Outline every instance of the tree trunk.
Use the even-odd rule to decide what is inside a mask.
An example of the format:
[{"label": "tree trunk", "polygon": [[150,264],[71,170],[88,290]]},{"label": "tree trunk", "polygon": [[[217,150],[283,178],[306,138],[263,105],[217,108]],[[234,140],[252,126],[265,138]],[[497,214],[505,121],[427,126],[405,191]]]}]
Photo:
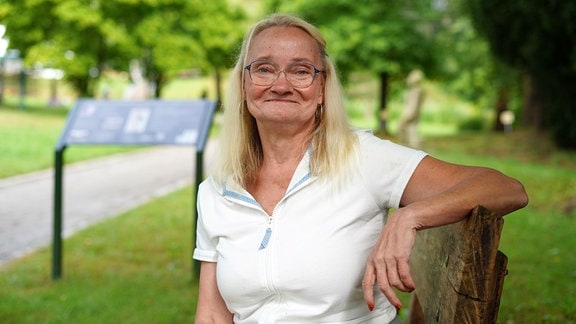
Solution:
[{"label": "tree trunk", "polygon": [[379,117],[379,126],[378,133],[384,135],[389,135],[387,127],[387,105],[389,81],[389,74],[386,72],[381,72],[379,76],[380,78],[380,101],[378,117]]},{"label": "tree trunk", "polygon": [[4,68],[4,62],[2,61],[0,61],[0,104],[1,106],[4,102],[5,83]]},{"label": "tree trunk", "polygon": [[216,104],[216,108],[217,110],[221,110],[222,96],[221,84],[222,82],[222,76],[220,71],[217,67],[215,70],[215,79],[216,93],[216,97],[217,101]]},{"label": "tree trunk", "polygon": [[498,91],[497,99],[495,107],[494,125],[493,127],[494,131],[498,131],[501,132],[505,130],[505,127],[502,121],[501,115],[504,111],[508,110],[508,93],[506,89],[500,88]]},{"label": "tree trunk", "polygon": [[164,73],[158,72],[156,73],[155,73],[153,78],[154,86],[154,98],[158,99],[161,98],[162,92],[165,85],[165,82]]},{"label": "tree trunk", "polygon": [[88,76],[80,76],[76,77],[72,77],[69,79],[74,88],[77,92],[80,98],[86,98],[94,96],[92,95],[94,94],[90,91],[90,87],[89,85],[90,81],[90,77]]},{"label": "tree trunk", "polygon": [[541,98],[538,93],[534,85],[534,81],[532,76],[526,73],[523,78],[523,103],[522,126],[533,128],[537,130],[543,130],[542,107],[542,103]]}]

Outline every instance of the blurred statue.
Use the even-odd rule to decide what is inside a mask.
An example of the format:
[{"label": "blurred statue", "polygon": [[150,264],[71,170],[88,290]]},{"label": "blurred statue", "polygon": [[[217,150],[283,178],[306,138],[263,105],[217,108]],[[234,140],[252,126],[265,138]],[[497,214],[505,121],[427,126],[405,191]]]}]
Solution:
[{"label": "blurred statue", "polygon": [[129,72],[132,83],[125,89],[124,98],[131,100],[140,100],[147,99],[149,95],[149,87],[147,82],[144,76],[144,72],[139,61],[137,60],[132,60],[130,63],[130,70]]},{"label": "blurred statue", "polygon": [[421,142],[418,133],[418,124],[420,116],[421,107],[424,97],[424,93],[422,85],[422,82],[424,78],[423,72],[419,70],[413,70],[408,76],[406,80],[407,85],[407,89],[405,97],[405,107],[401,116],[399,123],[398,133],[399,141],[409,146],[416,148],[420,147]]}]

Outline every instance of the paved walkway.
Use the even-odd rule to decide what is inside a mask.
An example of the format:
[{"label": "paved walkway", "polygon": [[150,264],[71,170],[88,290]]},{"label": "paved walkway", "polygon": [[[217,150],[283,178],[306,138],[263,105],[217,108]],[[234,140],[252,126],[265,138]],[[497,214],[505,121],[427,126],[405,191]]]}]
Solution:
[{"label": "paved walkway", "polygon": [[[64,175],[63,234],[65,238],[75,232],[103,219],[111,217],[138,206],[156,197],[164,195],[194,182],[195,162],[196,153],[193,147],[171,147],[156,147],[64,166]],[[52,236],[53,204],[53,169],[0,180],[0,265],[31,252],[40,247],[51,244]],[[214,143],[208,143],[205,153],[205,167],[215,151]]]}]

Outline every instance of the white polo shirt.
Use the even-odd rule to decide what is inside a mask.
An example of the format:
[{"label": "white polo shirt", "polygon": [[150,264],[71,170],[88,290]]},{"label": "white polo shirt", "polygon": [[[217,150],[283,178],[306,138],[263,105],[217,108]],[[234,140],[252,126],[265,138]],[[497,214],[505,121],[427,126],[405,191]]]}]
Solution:
[{"label": "white polo shirt", "polygon": [[194,252],[194,259],[217,263],[217,284],[229,310],[234,313],[234,323],[387,323],[396,317],[396,310],[379,290],[375,288],[376,303],[373,312],[369,311],[364,300],[361,285],[367,258],[381,231],[389,208],[398,208],[406,184],[425,153],[382,140],[366,132],[357,132],[359,139],[359,163],[355,175],[338,186],[316,179],[309,171],[310,155],[306,154],[298,166],[286,193],[270,217],[248,192],[235,183],[217,184],[211,179],[205,180],[200,186],[198,197],[197,243]]}]

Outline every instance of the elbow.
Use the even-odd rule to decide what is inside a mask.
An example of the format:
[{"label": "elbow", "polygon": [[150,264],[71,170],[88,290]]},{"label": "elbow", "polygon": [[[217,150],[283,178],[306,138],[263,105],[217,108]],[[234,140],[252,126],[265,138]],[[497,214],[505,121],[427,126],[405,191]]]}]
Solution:
[{"label": "elbow", "polygon": [[529,201],[528,195],[522,183],[515,179],[511,179],[511,182],[509,186],[510,190],[513,194],[510,196],[511,198],[509,206],[511,207],[508,213],[523,208],[528,205]]},{"label": "elbow", "polygon": [[523,208],[528,205],[529,201],[529,198],[527,193],[525,190],[524,186],[521,184],[520,185],[521,197],[519,200],[519,209],[522,208]]},{"label": "elbow", "polygon": [[232,315],[228,316],[228,315],[215,314],[210,314],[200,315],[196,314],[194,321],[195,324],[214,324],[229,323],[233,323],[233,319]]}]

